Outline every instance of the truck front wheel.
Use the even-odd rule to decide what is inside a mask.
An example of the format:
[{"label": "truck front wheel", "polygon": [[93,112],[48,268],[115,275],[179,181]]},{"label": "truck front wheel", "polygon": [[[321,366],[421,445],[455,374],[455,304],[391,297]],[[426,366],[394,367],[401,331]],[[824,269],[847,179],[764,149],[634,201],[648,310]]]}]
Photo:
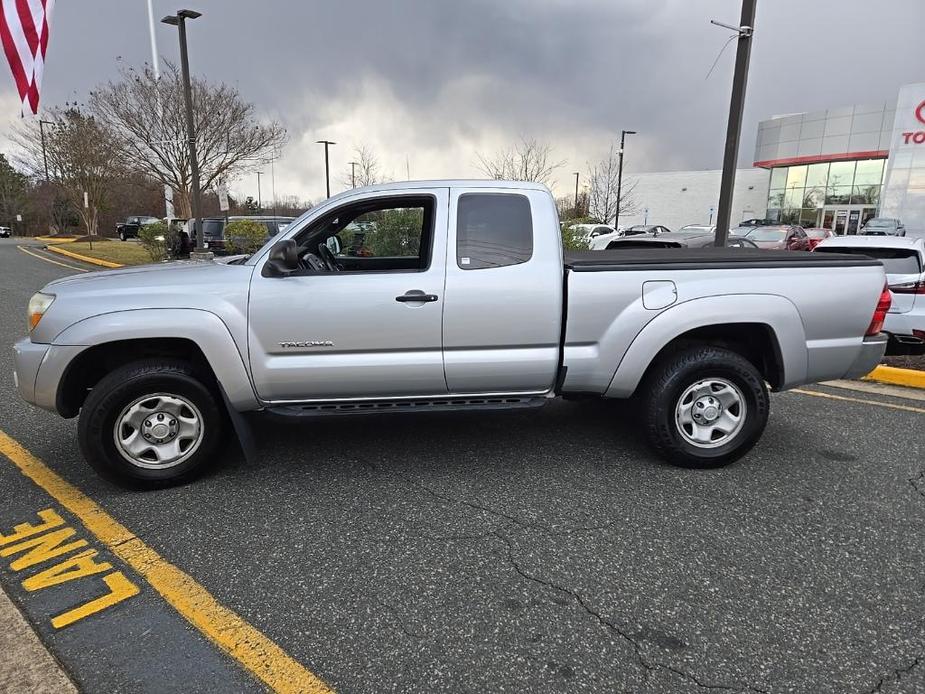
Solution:
[{"label": "truck front wheel", "polygon": [[670,463],[688,468],[713,468],[729,464],[746,454],[760,438],[767,423],[770,405],[767,387],[760,373],[751,363],[736,352],[712,346],[697,346],[680,351],[658,364],[643,385],[643,414],[647,438],[654,449]]},{"label": "truck front wheel", "polygon": [[222,438],[224,415],[218,399],[187,362],[163,359],[133,362],[106,375],[91,390],[81,410],[78,429],[80,450],[96,472],[117,483],[136,487],[153,487],[182,482],[201,472],[213,456]]}]

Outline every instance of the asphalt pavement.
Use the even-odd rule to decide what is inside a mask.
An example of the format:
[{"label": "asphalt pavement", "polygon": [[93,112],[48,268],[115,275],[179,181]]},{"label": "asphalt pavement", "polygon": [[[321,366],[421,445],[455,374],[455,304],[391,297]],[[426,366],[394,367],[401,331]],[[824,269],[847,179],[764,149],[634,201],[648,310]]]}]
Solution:
[{"label": "asphalt pavement", "polygon": [[[821,386],[773,396],[771,419],[763,441],[743,461],[719,471],[685,471],[663,465],[645,449],[633,424],[631,405],[601,402],[556,402],[536,412],[418,414],[333,418],[294,424],[256,417],[258,458],[248,463],[234,448],[208,476],[180,488],[132,493],[103,482],[82,460],[76,445],[76,425],[20,402],[8,377],[0,381],[0,428],[298,662],[338,692],[696,692],[709,690],[776,692],[925,692],[925,402]],[[0,559],[0,582],[81,691],[260,691],[264,685],[179,614],[139,575],[113,555],[0,455],[0,536],[22,522],[38,523],[37,511],[52,509],[138,592],[120,603],[59,629],[50,618],[100,592],[99,585],[78,581],[30,593],[8,558]],[[32,291],[72,270],[22,252],[16,239],[0,241],[0,339],[8,345],[25,333],[25,305]],[[0,373],[11,373],[11,354],[0,351]]]}]

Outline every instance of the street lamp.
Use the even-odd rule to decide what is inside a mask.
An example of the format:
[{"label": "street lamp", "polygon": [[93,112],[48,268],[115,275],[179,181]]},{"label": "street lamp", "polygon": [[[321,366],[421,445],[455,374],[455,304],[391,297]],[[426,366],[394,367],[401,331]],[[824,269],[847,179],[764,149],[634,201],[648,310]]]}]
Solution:
[{"label": "street lamp", "polygon": [[618,224],[620,212],[620,208],[622,188],[622,177],[624,153],[625,141],[625,136],[628,135],[637,134],[637,131],[621,130],[621,136],[619,154],[618,177],[616,208],[614,223],[614,229],[618,230]]},{"label": "street lamp", "polygon": [[41,144],[43,157],[45,178],[46,183],[49,182],[49,176],[44,129],[44,123],[52,126],[56,125],[55,123],[50,121],[39,119],[40,131]]},{"label": "street lamp", "polygon": [[199,166],[197,157],[190,77],[186,33],[186,20],[199,18],[202,14],[194,10],[182,9],[175,14],[164,17],[161,22],[178,27],[181,59],[181,67],[186,110],[187,132],[191,165],[192,185],[192,191],[191,210],[193,218],[193,231],[196,241],[196,251],[190,256],[196,259],[209,259],[212,254],[205,248],[201,225],[201,216]]},{"label": "street lamp", "polygon": [[329,199],[331,195],[330,190],[329,161],[329,145],[336,145],[336,142],[325,140],[316,141],[317,144],[324,144],[325,166],[326,192]]},{"label": "street lamp", "polygon": [[574,206],[576,219],[579,215],[578,205],[579,203],[578,199],[579,193],[579,180],[580,172],[574,172],[575,180],[575,189]]},{"label": "street lamp", "polygon": [[356,188],[355,173],[355,167],[360,164],[358,162],[352,161],[348,163],[351,165],[351,180],[352,188]]}]

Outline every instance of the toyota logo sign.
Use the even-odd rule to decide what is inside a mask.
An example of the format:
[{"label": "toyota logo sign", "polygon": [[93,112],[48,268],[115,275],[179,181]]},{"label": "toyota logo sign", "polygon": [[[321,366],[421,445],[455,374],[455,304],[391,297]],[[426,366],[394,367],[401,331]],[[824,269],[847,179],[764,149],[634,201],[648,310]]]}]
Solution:
[{"label": "toyota logo sign", "polygon": [[[925,143],[925,130],[920,130],[916,131],[902,132],[903,144],[921,144]],[[916,120],[925,125],[925,101],[922,101],[914,110],[914,115]]]}]

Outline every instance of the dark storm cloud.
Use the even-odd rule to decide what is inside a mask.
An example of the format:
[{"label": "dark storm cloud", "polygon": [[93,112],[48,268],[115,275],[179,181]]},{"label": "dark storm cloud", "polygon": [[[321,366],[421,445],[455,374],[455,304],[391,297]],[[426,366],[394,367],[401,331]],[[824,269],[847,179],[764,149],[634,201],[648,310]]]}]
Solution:
[{"label": "dark storm cloud", "polygon": [[[640,130],[637,169],[659,169],[675,165],[709,169],[720,165],[735,45],[729,47],[709,80],[703,79],[729,32],[709,25],[710,18],[736,23],[739,0],[661,1],[474,0],[467,2],[354,0],[318,2],[202,0],[189,4],[205,14],[189,26],[193,71],[237,85],[264,112],[281,118],[294,135],[313,130],[330,107],[366,109],[372,119],[377,107],[360,93],[370,81],[385,85],[409,113],[407,127],[436,136],[443,127],[464,135],[489,127],[553,141],[587,132],[610,134],[625,128]],[[773,114],[892,99],[901,83],[925,80],[925,52],[919,35],[925,19],[922,0],[811,2],[804,0],[760,0],[748,96],[742,162],[750,161],[756,121]],[[116,75],[118,61],[133,66],[150,60],[144,0],[65,0],[58,2],[46,72],[45,103],[84,98],[93,85]],[[174,29],[158,24],[159,49],[165,57],[176,59],[176,34]],[[470,77],[482,87],[463,91],[454,103],[453,85]],[[156,18],[175,10],[175,2],[155,1]]]}]

